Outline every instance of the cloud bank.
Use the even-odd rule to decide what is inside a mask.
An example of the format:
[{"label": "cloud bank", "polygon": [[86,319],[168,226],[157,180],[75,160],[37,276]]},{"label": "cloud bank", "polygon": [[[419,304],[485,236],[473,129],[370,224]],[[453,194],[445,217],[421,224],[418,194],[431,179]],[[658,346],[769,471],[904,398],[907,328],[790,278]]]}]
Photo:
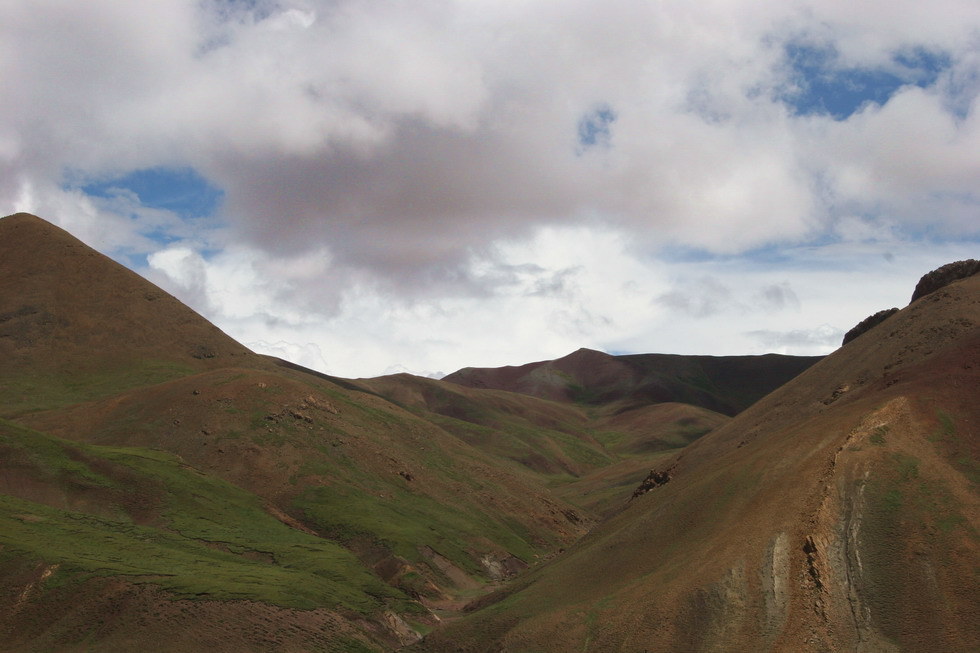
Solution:
[{"label": "cloud bank", "polygon": [[[895,299],[867,305],[867,299],[946,261],[980,238],[980,117],[980,23],[973,2],[774,2],[500,2],[432,0],[410,3],[363,0],[94,2],[41,1],[0,6],[0,75],[13,92],[0,116],[0,204],[46,216],[169,288],[235,336],[337,374],[370,374],[400,365],[422,373],[560,355],[581,346],[639,351],[750,353],[774,347],[801,354],[829,350],[834,334]],[[132,175],[190,170],[222,201],[206,211],[152,201]],[[826,301],[819,285],[831,274],[857,275],[873,287],[851,303]]]}]

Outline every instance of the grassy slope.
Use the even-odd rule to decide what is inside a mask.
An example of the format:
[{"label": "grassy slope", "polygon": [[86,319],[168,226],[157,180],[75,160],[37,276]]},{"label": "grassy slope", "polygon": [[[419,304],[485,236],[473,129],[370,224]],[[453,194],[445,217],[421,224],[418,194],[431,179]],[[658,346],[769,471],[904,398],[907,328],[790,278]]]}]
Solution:
[{"label": "grassy slope", "polygon": [[553,401],[512,392],[474,388],[403,374],[357,381],[408,409],[471,445],[506,463],[511,470],[543,480],[558,496],[576,505],[586,514],[605,515],[624,506],[633,490],[665,452],[680,449],[726,421],[727,417],[704,408],[674,403],[638,405],[632,400],[620,400],[597,406]]},{"label": "grassy slope", "polygon": [[[315,377],[234,369],[215,371],[125,393],[110,399],[23,417],[32,426],[75,439],[103,444],[149,447],[171,451],[196,468],[228,480],[268,500],[324,536],[348,546],[370,545],[365,561],[374,564],[378,555],[395,555],[416,566],[427,566],[422,547],[431,547],[474,578],[487,578],[480,557],[513,555],[527,562],[578,535],[580,529],[561,514],[568,507],[528,480],[497,468],[493,460],[429,423],[377,397],[347,390]],[[448,585],[438,570],[428,569],[427,578],[442,588]]]},{"label": "grassy slope", "polygon": [[[171,598],[250,600],[290,608],[309,609],[318,607],[370,615],[389,608],[405,614],[419,612],[421,607],[371,573],[347,550],[337,544],[290,527],[269,515],[258,496],[189,467],[172,454],[133,447],[108,447],[69,442],[2,420],[0,424],[0,454],[4,492],[0,497],[0,567],[39,564],[53,570],[41,583],[45,591],[76,587],[98,578],[127,579],[134,584],[150,584],[166,590]],[[0,626],[12,629],[13,625],[0,620]]]},{"label": "grassy slope", "polygon": [[364,385],[434,422],[464,441],[501,459],[515,462],[538,473],[578,475],[585,471],[609,464],[614,459],[591,434],[590,420],[584,411],[578,407],[507,392],[488,390],[475,390],[431,379],[400,374],[359,381]]},{"label": "grassy slope", "polygon": [[[373,616],[388,610],[410,617],[419,612],[417,628],[432,620],[410,597],[437,599],[472,587],[452,571],[484,583],[492,574],[482,561],[515,557],[528,563],[576,539],[584,525],[568,519],[569,505],[550,497],[543,486],[499,468],[495,461],[431,424],[379,398],[351,391],[304,374],[230,368],[194,375],[55,410],[26,412],[19,417],[24,423],[72,438],[70,442],[5,421],[1,476],[19,479],[21,492],[3,487],[1,560],[35,560],[60,570],[43,584],[53,592],[66,577],[79,584],[92,576],[126,578],[165,589],[173,597],[254,601],[294,608],[329,607]],[[138,504],[165,505],[157,519],[128,515],[126,507],[136,499]],[[321,537],[290,528],[269,515],[270,509],[294,524],[303,523]],[[109,478],[97,471],[108,466],[120,472]],[[433,564],[433,554],[453,566]]]},{"label": "grassy slope", "polygon": [[82,243],[68,233],[33,216],[22,214],[0,218],[0,360],[5,361],[0,376],[0,416],[8,418],[26,411],[57,407],[105,396],[127,389],[220,367],[265,365],[261,358],[252,353],[170,295]]},{"label": "grassy slope", "polygon": [[[378,398],[296,371],[239,368],[214,370],[123,391],[139,382],[139,374],[94,375],[80,396],[55,383],[35,396],[40,404],[18,412],[20,422],[76,441],[75,452],[132,468],[139,461],[155,461],[155,467],[143,469],[145,480],[181,470],[180,485],[193,478],[199,487],[190,493],[198,502],[183,503],[189,492],[163,491],[176,506],[167,519],[202,514],[202,506],[234,506],[227,494],[233,490],[263,519],[241,509],[183,521],[175,536],[173,524],[145,525],[120,517],[119,510],[63,513],[52,507],[8,505],[8,554],[60,564],[58,576],[47,581],[53,589],[65,573],[80,581],[92,574],[136,578],[183,597],[244,598],[288,606],[335,606],[377,613],[383,606],[353,583],[347,596],[317,577],[311,584],[294,572],[303,562],[284,569],[241,557],[249,553],[299,561],[296,548],[277,550],[255,531],[262,523],[324,543],[309,554],[330,562],[325,550],[340,551],[368,576],[357,582],[378,581],[371,568],[393,558],[403,565],[385,587],[403,614],[409,614],[401,591],[435,598],[459,585],[423,555],[428,546],[472,578],[488,577],[480,558],[515,556],[529,563],[574,540],[588,522],[543,490],[540,472],[528,473],[527,461],[554,460],[561,464],[544,467],[543,478],[562,484],[603,467],[621,456],[614,451],[631,440],[619,429],[596,430],[579,409],[495,391],[455,406],[455,389],[439,406],[467,420],[426,410],[407,411]],[[647,469],[644,455],[632,470],[588,500],[620,504]],[[329,539],[319,539],[285,527],[262,510],[269,502]],[[47,549],[29,535],[33,524],[43,524]],[[298,584],[310,585],[305,592],[288,598],[282,590]],[[79,496],[87,491],[76,483],[64,489],[64,496]],[[76,540],[92,544],[75,555],[69,545]],[[565,492],[566,500],[589,507],[575,492]],[[224,552],[205,547],[204,541],[223,542]],[[37,434],[35,443],[64,441]],[[187,371],[164,365],[166,376]],[[257,524],[251,531],[242,532],[242,520]],[[517,461],[501,468],[501,457]],[[132,551],[100,556],[97,551]],[[356,559],[335,541],[358,553]]]}]

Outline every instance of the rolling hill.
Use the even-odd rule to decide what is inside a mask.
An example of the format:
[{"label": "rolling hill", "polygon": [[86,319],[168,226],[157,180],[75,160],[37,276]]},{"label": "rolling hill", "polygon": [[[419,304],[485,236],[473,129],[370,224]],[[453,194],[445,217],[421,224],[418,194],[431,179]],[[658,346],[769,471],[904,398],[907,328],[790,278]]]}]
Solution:
[{"label": "rolling hill", "polygon": [[697,406],[637,406],[624,417],[622,411],[555,402],[503,391],[473,389],[407,375],[355,381],[334,378],[249,351],[165,292],[38,217],[20,213],[0,220],[0,516],[1,637],[9,651],[94,646],[104,650],[199,650],[204,644],[216,650],[386,650],[414,642],[467,600],[570,545],[589,529],[599,513],[621,507],[654,460],[716,426],[727,418]]}]

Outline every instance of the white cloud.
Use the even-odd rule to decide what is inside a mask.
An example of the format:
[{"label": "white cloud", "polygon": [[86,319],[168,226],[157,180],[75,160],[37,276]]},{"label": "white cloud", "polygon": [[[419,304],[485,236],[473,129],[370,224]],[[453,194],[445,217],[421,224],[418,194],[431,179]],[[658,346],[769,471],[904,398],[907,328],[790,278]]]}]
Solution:
[{"label": "white cloud", "polygon": [[[980,22],[973,1],[843,3],[836,0],[661,2],[426,0],[409,5],[371,0],[235,2],[93,0],[82,5],[44,0],[0,5],[0,76],[11,91],[0,116],[0,208],[39,212],[106,252],[149,256],[149,272],[240,339],[322,363],[337,374],[369,374],[401,365],[421,371],[548,357],[580,347],[732,353],[764,347],[758,332],[791,346],[820,325],[843,330],[876,309],[868,299],[951,258],[938,244],[915,254],[911,238],[924,231],[952,241],[980,236],[980,123],[975,101],[980,90]],[[796,79],[783,50],[790,41],[832,47],[844,67],[900,68],[895,55],[926,51],[942,55],[949,65],[928,88],[902,87],[882,106],[870,105],[844,120],[795,114],[783,101]],[[102,200],[84,196],[72,179],[112,179],[136,168],[191,167],[226,194],[222,214],[206,225],[143,206],[124,192]],[[598,146],[579,143],[582,119],[608,110]],[[856,273],[875,287],[856,294],[844,280]],[[678,251],[704,254],[702,263],[677,263]],[[806,242],[833,243],[814,254],[799,247]],[[772,251],[786,252],[769,266],[758,262]]]},{"label": "white cloud", "polygon": [[774,260],[739,257],[692,262],[640,259],[622,235],[595,228],[541,229],[533,239],[498,246],[494,256],[470,259],[469,274],[490,290],[479,296],[464,295],[427,299],[402,300],[355,281],[340,287],[336,305],[296,304],[297,285],[332,279],[332,272],[313,259],[296,262],[289,275],[264,276],[266,272],[295,262],[271,260],[259,250],[235,250],[206,259],[177,246],[149,259],[161,283],[193,305],[200,278],[206,279],[209,315],[230,334],[260,352],[275,355],[330,373],[353,377],[408,371],[423,375],[440,375],[463,366],[516,364],[560,356],[583,346],[614,352],[662,352],[729,355],[775,352],[807,355],[827,353],[838,346],[842,334],[868,315],[886,307],[906,305],[919,275],[947,261],[972,256],[972,245],[932,245],[894,240],[804,248]]},{"label": "white cloud", "polygon": [[269,342],[261,340],[243,343],[255,352],[280,358],[316,370],[324,370],[330,368],[319,346],[314,342],[299,343],[283,341]]},{"label": "white cloud", "polygon": [[844,333],[841,329],[826,324],[822,324],[810,329],[797,329],[786,331],[758,330],[748,331],[744,335],[756,340],[763,346],[766,352],[800,355],[823,355],[830,349],[835,349],[840,346]]}]

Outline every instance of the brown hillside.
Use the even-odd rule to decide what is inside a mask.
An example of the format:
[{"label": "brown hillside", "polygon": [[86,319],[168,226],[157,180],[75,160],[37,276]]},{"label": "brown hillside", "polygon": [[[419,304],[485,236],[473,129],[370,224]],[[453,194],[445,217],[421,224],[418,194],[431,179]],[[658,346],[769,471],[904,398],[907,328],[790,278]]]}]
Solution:
[{"label": "brown hillside", "polygon": [[514,462],[531,471],[543,474],[564,474],[578,476],[611,461],[602,444],[591,435],[589,417],[575,406],[504,391],[472,389],[441,381],[401,374],[373,379],[360,379],[359,383],[439,424],[462,440],[503,460]]},{"label": "brown hillside", "polygon": [[574,651],[980,651],[980,403],[980,277],[943,272],[926,294],[823,360],[788,357],[611,356],[586,349],[557,360],[498,370],[460,370],[455,383],[401,375],[349,382],[253,354],[167,294],[39,218],[22,214],[0,219],[0,641],[3,650],[350,651]]},{"label": "brown hillside", "polygon": [[155,379],[171,378],[190,372],[232,365],[259,365],[260,358],[236,342],[172,296],[53,225],[33,215],[22,213],[0,219],[0,360],[4,360],[0,391],[3,396],[0,417],[29,403],[38,404],[38,400],[55,405]]},{"label": "brown hillside", "polygon": [[426,638],[426,651],[923,651],[980,651],[980,576],[980,403],[980,278],[973,277],[951,284],[915,302],[709,434],[661,462],[644,493],[553,562],[528,574],[512,587],[474,605],[470,616]]}]

